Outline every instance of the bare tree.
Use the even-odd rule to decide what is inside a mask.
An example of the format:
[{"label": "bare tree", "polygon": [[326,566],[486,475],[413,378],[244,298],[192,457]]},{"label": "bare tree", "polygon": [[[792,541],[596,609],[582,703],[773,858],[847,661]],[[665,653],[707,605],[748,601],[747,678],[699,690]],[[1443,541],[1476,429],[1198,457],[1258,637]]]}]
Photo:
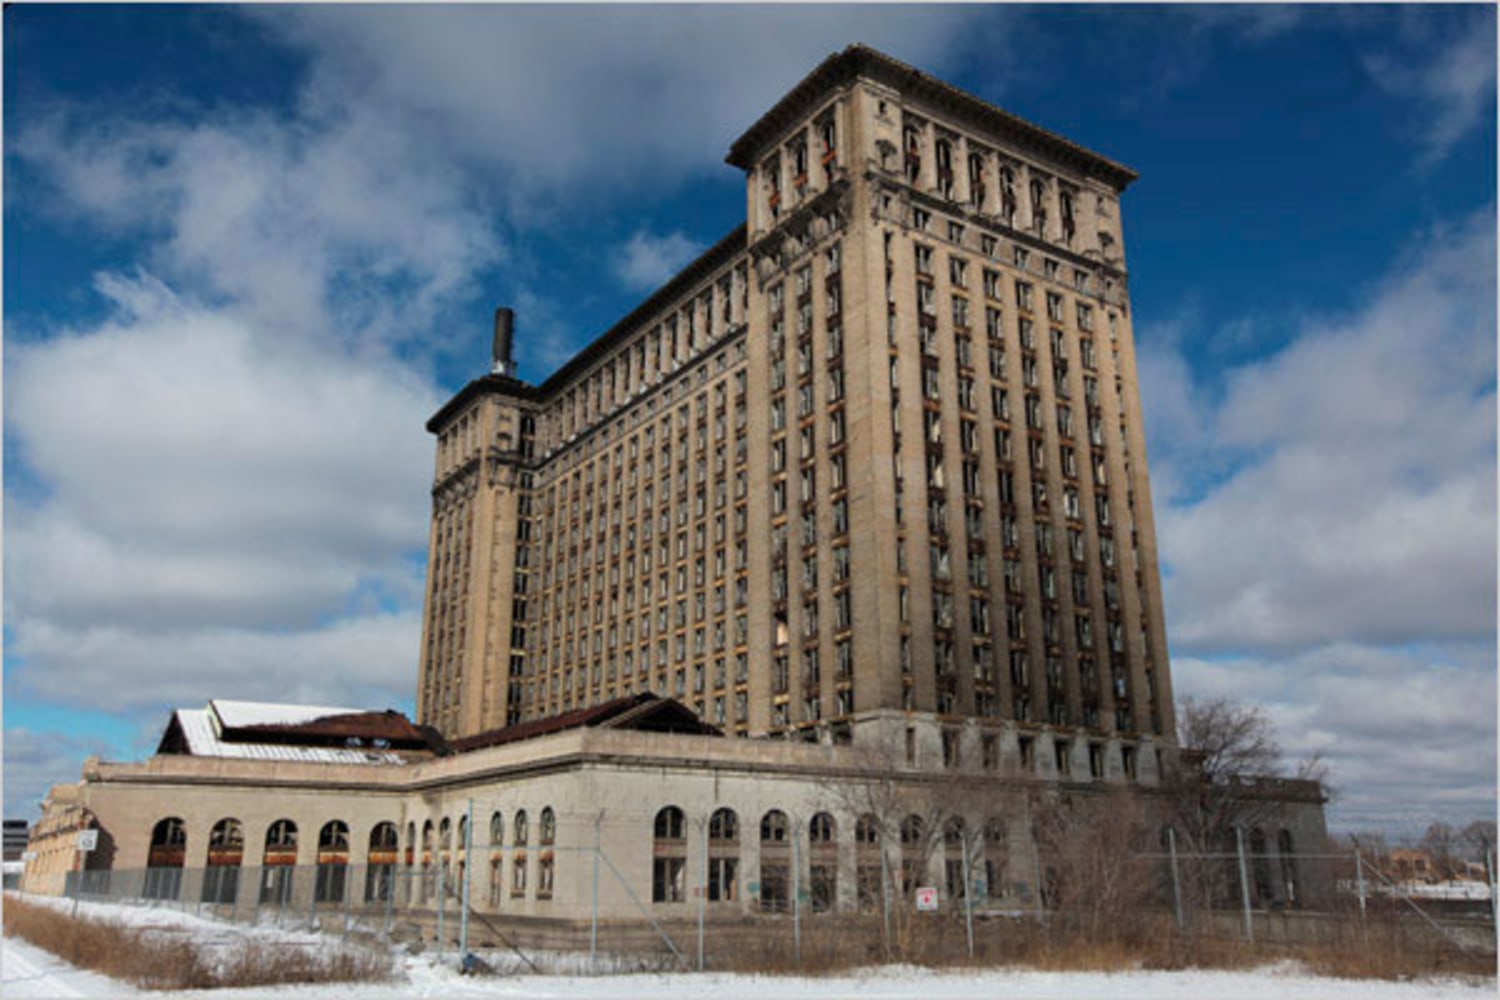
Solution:
[{"label": "bare tree", "polygon": [[1461,867],[1460,858],[1462,851],[1460,831],[1446,822],[1436,821],[1429,824],[1421,838],[1418,846],[1430,855],[1434,867],[1433,875],[1439,880],[1445,881],[1451,879]]},{"label": "bare tree", "polygon": [[[1232,856],[1237,838],[1278,817],[1286,802],[1285,788],[1277,780],[1287,777],[1280,746],[1263,709],[1222,698],[1203,702],[1187,700],[1178,709],[1179,758],[1167,777],[1169,820],[1182,855],[1184,901],[1195,908],[1230,902],[1238,876]],[[1321,782],[1326,770],[1316,756],[1298,767],[1293,778]]]},{"label": "bare tree", "polygon": [[1152,825],[1141,797],[1119,789],[1102,795],[1040,796],[1031,809],[1044,870],[1049,906],[1088,941],[1118,940],[1137,924],[1130,916],[1152,903],[1159,890],[1155,869],[1140,857],[1153,849]]}]

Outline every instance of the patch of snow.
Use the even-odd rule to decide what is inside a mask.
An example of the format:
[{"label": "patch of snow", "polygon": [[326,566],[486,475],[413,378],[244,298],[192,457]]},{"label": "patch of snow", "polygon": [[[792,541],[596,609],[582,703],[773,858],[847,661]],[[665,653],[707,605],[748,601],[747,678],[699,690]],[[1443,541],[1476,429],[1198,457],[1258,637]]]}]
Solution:
[{"label": "patch of snow", "polygon": [[139,992],[130,986],[108,977],[74,967],[48,952],[16,937],[5,937],[0,945],[0,994],[7,998],[83,998],[135,995]]},{"label": "patch of snow", "polygon": [[[376,1000],[407,998],[562,998],[566,1000],[680,1000],[709,996],[717,1000],[989,1000],[1197,1000],[1266,1000],[1477,1000],[1494,995],[1495,981],[1440,979],[1405,982],[1330,979],[1309,975],[1294,963],[1284,962],[1249,971],[1050,972],[1019,969],[936,971],[910,966],[875,967],[832,976],[774,976],[695,972],[586,975],[587,955],[552,953],[534,956],[543,967],[573,970],[567,974],[466,977],[457,972],[457,951],[398,953],[397,978],[389,983],[336,984],[206,991],[139,993],[111,980],[78,971],[24,943],[5,940],[3,996],[26,997],[139,995],[186,1000],[246,1000],[256,996],[285,1000],[344,1000],[351,995]],[[171,907],[83,902],[79,913],[142,927],[189,933],[206,946],[222,946],[251,937],[284,946],[335,947],[342,922],[331,919],[332,932],[323,934],[287,927],[227,923]],[[488,950],[481,955],[502,971],[518,967],[513,953]],[[67,909],[72,901],[27,897],[30,901]],[[12,954],[22,956],[13,967]]]}]

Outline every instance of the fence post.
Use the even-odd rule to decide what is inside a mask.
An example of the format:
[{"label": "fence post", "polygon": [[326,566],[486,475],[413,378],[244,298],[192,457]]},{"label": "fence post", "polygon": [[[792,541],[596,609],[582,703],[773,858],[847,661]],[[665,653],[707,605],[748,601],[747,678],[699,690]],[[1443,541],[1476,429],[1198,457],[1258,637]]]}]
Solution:
[{"label": "fence post", "polygon": [[385,938],[389,941],[392,925],[394,898],[396,892],[397,866],[393,864],[386,868],[383,931]]},{"label": "fence post", "polygon": [[473,809],[472,797],[468,799],[464,849],[464,877],[461,893],[460,962],[461,967],[468,954],[468,921],[470,902],[470,890],[472,871]]},{"label": "fence post", "polygon": [[974,955],[974,941],[972,907],[973,882],[971,878],[968,839],[966,834],[961,837],[965,910],[967,945],[968,956],[972,959]]},{"label": "fence post", "polygon": [[447,886],[447,873],[445,867],[440,859],[436,866],[437,896],[437,917],[436,922],[437,944],[437,955],[440,960],[444,949],[443,931],[444,927],[445,901]]},{"label": "fence post", "polygon": [[1356,850],[1356,886],[1361,920],[1363,924],[1366,916],[1366,887],[1363,868],[1362,854]]},{"label": "fence post", "polygon": [[800,969],[802,963],[800,921],[800,855],[798,849],[798,826],[794,820],[789,822],[791,842],[792,866],[792,896],[794,923],[794,949],[795,961]]},{"label": "fence post", "polygon": [[1246,861],[1244,848],[1243,827],[1235,826],[1239,877],[1241,891],[1244,927],[1246,939],[1253,943],[1254,939]]},{"label": "fence post", "polygon": [[1491,905],[1492,926],[1500,926],[1500,901],[1496,897],[1496,878],[1493,848],[1486,844],[1485,853],[1485,860],[1487,879]]},{"label": "fence post", "polygon": [[1173,890],[1175,914],[1179,932],[1185,931],[1184,915],[1174,828],[1169,825],[1167,829],[1170,864]]},{"label": "fence post", "polygon": [[709,822],[706,818],[699,821],[702,832],[701,843],[703,855],[702,867],[703,875],[700,883],[699,892],[697,938],[697,967],[700,972],[704,971],[704,942],[706,901],[709,872],[708,837]]},{"label": "fence post", "polygon": [[595,817],[592,874],[590,945],[590,975],[597,975],[597,951],[599,892],[600,839],[600,829],[605,812],[601,810]]},{"label": "fence post", "polygon": [[890,875],[883,827],[880,831],[879,846],[881,865],[881,875],[883,930],[887,956],[891,954],[891,920]]},{"label": "fence post", "polygon": [[[354,879],[350,877],[351,871],[355,866],[346,866],[345,873],[346,873],[343,896],[343,938],[347,939],[350,928],[350,915],[352,891]],[[366,879],[370,878],[367,864],[366,869]]]}]

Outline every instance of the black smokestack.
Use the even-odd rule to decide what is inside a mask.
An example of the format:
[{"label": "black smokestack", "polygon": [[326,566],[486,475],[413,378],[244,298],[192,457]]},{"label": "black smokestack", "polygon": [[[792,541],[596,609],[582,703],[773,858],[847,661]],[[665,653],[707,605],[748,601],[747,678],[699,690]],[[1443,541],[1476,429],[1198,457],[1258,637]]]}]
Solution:
[{"label": "black smokestack", "polygon": [[514,324],[514,311],[507,307],[500,307],[495,310],[492,346],[492,373],[508,376],[513,375],[512,348]]}]

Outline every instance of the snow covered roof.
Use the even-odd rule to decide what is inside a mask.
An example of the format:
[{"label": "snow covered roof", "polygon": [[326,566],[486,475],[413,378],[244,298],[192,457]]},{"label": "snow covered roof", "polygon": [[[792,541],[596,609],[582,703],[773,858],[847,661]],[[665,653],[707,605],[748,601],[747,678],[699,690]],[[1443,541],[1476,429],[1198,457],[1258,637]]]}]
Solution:
[{"label": "snow covered roof", "polygon": [[355,708],[316,706],[214,699],[209,702],[209,708],[222,726],[229,728],[272,725],[296,725],[331,716],[359,714],[366,710]]},{"label": "snow covered roof", "polygon": [[399,713],[336,707],[214,700],[204,709],[176,709],[161,739],[157,752],[209,757],[343,764],[403,764],[409,759],[409,751],[427,752],[428,738]]}]

